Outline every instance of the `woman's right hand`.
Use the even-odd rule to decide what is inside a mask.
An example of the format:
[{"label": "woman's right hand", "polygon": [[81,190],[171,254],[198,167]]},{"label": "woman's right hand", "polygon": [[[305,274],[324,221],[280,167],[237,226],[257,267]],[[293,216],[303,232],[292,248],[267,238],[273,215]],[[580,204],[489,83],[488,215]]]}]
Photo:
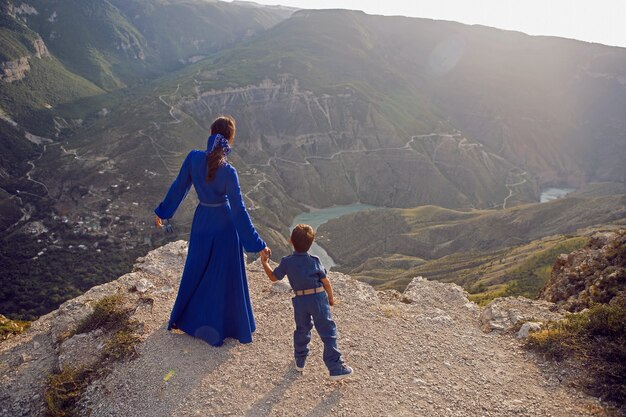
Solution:
[{"label": "woman's right hand", "polygon": [[155,224],[157,228],[157,229],[161,229],[163,226],[163,222],[161,218],[157,216],[156,215]]},{"label": "woman's right hand", "polygon": [[262,259],[269,259],[271,255],[271,249],[267,246],[259,252],[259,256],[260,255]]}]

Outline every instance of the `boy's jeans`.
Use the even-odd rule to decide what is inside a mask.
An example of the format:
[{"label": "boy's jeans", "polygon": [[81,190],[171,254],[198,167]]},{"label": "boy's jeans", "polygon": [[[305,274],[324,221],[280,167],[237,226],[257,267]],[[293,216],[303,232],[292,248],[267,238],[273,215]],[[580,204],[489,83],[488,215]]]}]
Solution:
[{"label": "boy's jeans", "polygon": [[330,372],[335,371],[340,369],[343,363],[340,352],[337,346],[337,339],[336,326],[331,317],[330,309],[326,291],[315,294],[299,296],[292,298],[296,328],[294,332],[294,355],[297,361],[306,359],[309,352],[308,345],[311,339],[311,331],[313,324],[324,344],[323,359],[327,367]]}]

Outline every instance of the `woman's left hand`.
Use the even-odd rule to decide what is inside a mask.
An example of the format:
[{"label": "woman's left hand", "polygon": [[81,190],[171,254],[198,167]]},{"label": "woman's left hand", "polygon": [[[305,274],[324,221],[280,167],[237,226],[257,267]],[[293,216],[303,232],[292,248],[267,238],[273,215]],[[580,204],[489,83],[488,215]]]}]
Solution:
[{"label": "woman's left hand", "polygon": [[156,215],[155,224],[157,228],[157,229],[161,229],[163,226],[163,222],[161,218],[157,216]]}]

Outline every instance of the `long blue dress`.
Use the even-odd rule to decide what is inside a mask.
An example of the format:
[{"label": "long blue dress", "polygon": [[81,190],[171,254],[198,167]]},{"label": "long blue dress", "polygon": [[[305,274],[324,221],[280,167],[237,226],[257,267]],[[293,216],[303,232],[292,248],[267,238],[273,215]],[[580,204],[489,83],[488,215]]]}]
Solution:
[{"label": "long blue dress", "polygon": [[[207,152],[195,150],[188,154],[177,177],[171,186],[165,198],[154,211],[162,220],[171,218],[193,184],[200,202],[195,211],[190,234],[188,253],[176,301],[171,314],[168,330],[175,326],[188,334],[202,339],[215,346],[221,345],[226,337],[236,338],[242,343],[252,342],[252,335],[256,327],[251,306],[243,254],[243,249],[249,252],[260,252],[266,245],[254,228],[243,202],[236,170],[229,163],[217,168],[215,178],[207,183]],[[213,136],[209,136],[208,149],[212,149]]]}]

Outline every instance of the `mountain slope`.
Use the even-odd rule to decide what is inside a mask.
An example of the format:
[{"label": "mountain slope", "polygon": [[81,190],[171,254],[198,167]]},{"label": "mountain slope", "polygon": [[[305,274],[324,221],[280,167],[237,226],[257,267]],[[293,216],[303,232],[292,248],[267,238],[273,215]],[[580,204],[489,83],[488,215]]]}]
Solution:
[{"label": "mountain slope", "polygon": [[53,53],[70,68],[106,90],[111,90],[133,84],[143,79],[152,78],[204,57],[228,45],[249,37],[274,25],[290,14],[289,10],[256,7],[220,2],[170,0],[166,1],[140,0],[128,0],[48,1],[32,0],[28,2],[38,11],[27,19],[30,26],[45,39]]},{"label": "mountain slope", "polygon": [[[229,45],[251,37],[274,25],[291,14],[292,9],[267,7],[219,2],[169,0],[165,1],[142,0],[124,1],[93,0],[81,1],[44,1],[34,0],[18,3],[11,0],[1,0],[2,16],[0,23],[0,68],[10,68],[18,76],[4,77],[5,84],[0,92],[0,104],[4,111],[30,130],[40,134],[54,132],[53,117],[58,116],[57,105],[143,82],[197,61]],[[77,118],[84,119],[87,114],[85,108]]]},{"label": "mountain slope", "polygon": [[383,288],[403,289],[416,274],[427,278],[457,283],[474,293],[482,293],[475,298],[491,298],[501,294],[535,297],[550,275],[546,267],[550,267],[561,251],[570,252],[585,244],[585,238],[553,235],[576,234],[578,229],[609,224],[624,224],[626,217],[626,196],[617,196],[590,198],[565,198],[548,203],[520,206],[505,210],[491,210],[462,212],[426,206],[413,209],[384,209],[347,215],[321,225],[318,234],[318,241],[340,266],[336,269]]},{"label": "mountain slope", "polygon": [[[51,258],[70,250],[72,261],[83,258],[78,241],[102,244],[101,240],[128,251],[146,251],[152,245],[187,236],[196,200],[191,195],[174,220],[175,236],[166,236],[152,228],[151,212],[175,176],[189,149],[204,149],[209,124],[217,114],[232,113],[240,123],[231,161],[239,170],[244,196],[256,225],[278,256],[290,250],[286,238],[291,220],[308,206],[321,207],[359,202],[381,206],[407,208],[426,204],[464,210],[509,207],[536,201],[544,184],[578,184],[587,180],[604,179],[623,184],[624,159],[620,157],[624,130],[617,115],[625,95],[620,80],[622,49],[422,19],[390,18],[346,11],[300,11],[254,37],[220,37],[207,58],[153,80],[108,94],[72,102],[56,108],[58,142],[38,148],[43,152],[28,161],[30,177],[17,178],[8,198],[16,201],[16,188],[25,191],[19,210],[34,209],[30,218],[10,224],[13,232],[0,241],[7,254],[19,250],[32,256],[21,261],[45,270]],[[228,5],[190,2],[105,2],[141,34],[147,63],[153,43],[164,11],[179,4],[185,17],[192,11],[202,21],[201,10]],[[605,95],[607,112],[574,106],[558,106],[559,100],[569,103],[581,92]],[[193,56],[187,40],[200,36],[194,23],[182,45],[175,42],[181,28],[172,28],[171,44],[160,38],[157,44],[182,46],[173,56],[187,60]],[[26,18],[51,30],[52,9]],[[26,233],[36,220],[51,231],[42,237]],[[247,27],[269,24],[254,7]],[[115,49],[116,59],[134,59]],[[585,128],[603,126],[587,136]],[[561,217],[565,225],[579,220]],[[582,151],[579,142],[594,149]],[[2,281],[13,281],[6,271]],[[88,10],[89,1],[76,10]],[[538,116],[550,122],[537,123]],[[479,114],[468,119],[466,112]]]},{"label": "mountain slope", "polygon": [[103,93],[100,88],[69,70],[48,51],[47,46],[41,36],[26,25],[24,16],[31,16],[35,11],[25,4],[17,8],[11,1],[3,0],[0,4],[0,80],[2,87],[0,91],[0,110],[5,117],[10,117],[20,124],[27,125],[36,132],[43,131],[52,124],[53,107],[82,98]]}]

